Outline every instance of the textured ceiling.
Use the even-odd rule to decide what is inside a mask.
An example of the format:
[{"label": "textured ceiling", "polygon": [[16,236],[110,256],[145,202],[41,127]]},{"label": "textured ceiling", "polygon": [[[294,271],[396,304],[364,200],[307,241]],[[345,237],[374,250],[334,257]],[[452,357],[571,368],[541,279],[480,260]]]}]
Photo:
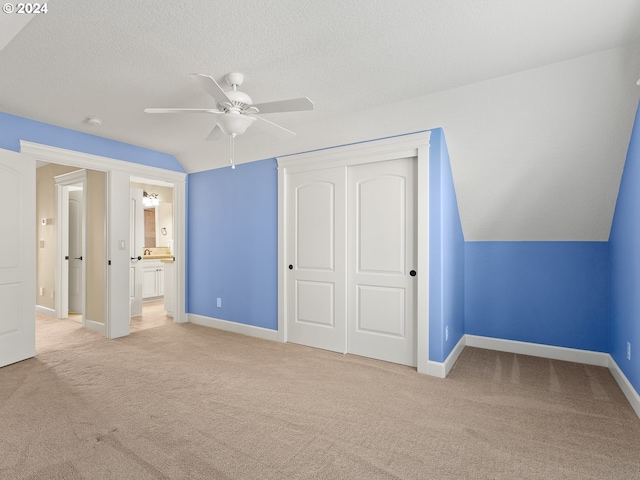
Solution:
[{"label": "textured ceiling", "polygon": [[[226,72],[241,71],[246,77],[242,89],[257,103],[308,95],[315,103],[315,111],[270,115],[266,118],[299,133],[293,140],[283,141],[252,129],[236,141],[236,158],[241,162],[442,126],[447,137],[466,240],[606,240],[637,96],[635,81],[640,75],[640,58],[634,45],[640,42],[640,2],[633,0],[538,0],[532,3],[501,0],[298,1],[199,0],[164,2],[153,0],[53,0],[46,15],[38,15],[21,30],[24,19],[0,13],[0,111],[173,154],[190,173],[226,165],[228,144],[204,141],[215,123],[208,115],[150,115],[142,112],[145,107],[214,107],[214,102],[188,75],[203,72],[222,82]],[[100,130],[82,122],[89,115],[104,119]]]}]

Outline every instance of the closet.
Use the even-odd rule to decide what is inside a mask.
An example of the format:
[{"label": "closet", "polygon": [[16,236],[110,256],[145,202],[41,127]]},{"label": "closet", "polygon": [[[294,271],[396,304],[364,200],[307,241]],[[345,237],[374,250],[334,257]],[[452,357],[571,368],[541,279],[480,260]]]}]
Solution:
[{"label": "closet", "polygon": [[[426,299],[419,295],[428,280],[428,245],[426,241],[428,162],[428,134],[419,134],[298,155],[279,159],[281,322],[283,340],[343,353],[350,353],[412,366],[417,366],[420,345],[425,345],[427,330],[424,320],[418,323],[418,313],[427,318]],[[424,338],[418,341],[419,330]]]}]

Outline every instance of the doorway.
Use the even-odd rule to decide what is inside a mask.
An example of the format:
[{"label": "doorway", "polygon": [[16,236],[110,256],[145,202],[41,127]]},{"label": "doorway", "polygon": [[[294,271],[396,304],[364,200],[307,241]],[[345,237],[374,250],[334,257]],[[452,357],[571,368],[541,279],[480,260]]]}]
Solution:
[{"label": "doorway", "polygon": [[133,176],[130,183],[130,245],[131,249],[130,282],[130,310],[131,320],[130,327],[132,332],[173,322],[175,314],[175,289],[176,279],[174,243],[175,222],[174,209],[176,189],[174,183]]},{"label": "doorway", "polygon": [[[55,188],[56,214],[54,222],[56,231],[55,260],[55,308],[57,318],[67,318],[81,322],[84,327],[86,292],[86,221],[87,209],[85,204],[87,189],[87,173],[83,168],[54,176]],[[39,170],[39,174],[44,177],[45,171]]]}]

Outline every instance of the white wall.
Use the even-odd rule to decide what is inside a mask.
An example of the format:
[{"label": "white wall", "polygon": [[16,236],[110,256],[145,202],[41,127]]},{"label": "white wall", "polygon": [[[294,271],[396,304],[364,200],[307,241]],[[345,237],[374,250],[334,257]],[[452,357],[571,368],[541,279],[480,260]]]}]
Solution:
[{"label": "white wall", "polygon": [[[634,84],[640,76],[640,44],[602,52],[398,103],[378,107],[319,123],[299,125],[297,138],[282,147],[288,153],[343,144],[440,127],[445,129],[464,234],[467,241],[569,240],[604,241],[608,239],[613,210],[640,89]],[[262,159],[271,139],[258,137],[243,145],[240,160]]]}]

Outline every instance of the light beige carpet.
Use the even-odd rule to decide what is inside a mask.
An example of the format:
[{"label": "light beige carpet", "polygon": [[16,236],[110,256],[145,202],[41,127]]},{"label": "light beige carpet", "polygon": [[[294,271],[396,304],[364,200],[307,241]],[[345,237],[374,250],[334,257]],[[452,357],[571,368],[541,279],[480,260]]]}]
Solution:
[{"label": "light beige carpet", "polygon": [[420,375],[411,368],[289,344],[265,341],[188,324],[162,326],[136,332],[126,339],[108,340],[67,320],[38,320],[37,357],[0,369],[0,478],[5,479],[567,479],[640,479],[640,423],[607,369],[467,348],[447,380]]}]

